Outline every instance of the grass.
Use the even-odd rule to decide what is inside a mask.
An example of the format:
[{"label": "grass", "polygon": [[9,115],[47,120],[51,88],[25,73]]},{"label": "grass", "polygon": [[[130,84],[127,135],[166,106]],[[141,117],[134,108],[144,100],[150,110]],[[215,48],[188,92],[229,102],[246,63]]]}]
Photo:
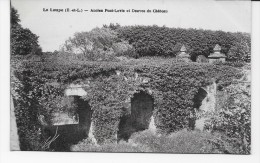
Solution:
[{"label": "grass", "polygon": [[146,131],[139,132],[132,135],[128,142],[122,141],[115,143],[108,143],[101,145],[96,145],[92,143],[89,139],[86,139],[77,144],[72,146],[71,149],[73,151],[101,152],[141,152],[162,153],[180,153],[178,154],[187,153],[235,153],[235,150],[232,145],[222,140],[222,136],[215,134],[214,135],[208,132],[195,130],[196,131],[190,131],[184,130],[167,135],[154,134],[148,130],[144,130]]}]

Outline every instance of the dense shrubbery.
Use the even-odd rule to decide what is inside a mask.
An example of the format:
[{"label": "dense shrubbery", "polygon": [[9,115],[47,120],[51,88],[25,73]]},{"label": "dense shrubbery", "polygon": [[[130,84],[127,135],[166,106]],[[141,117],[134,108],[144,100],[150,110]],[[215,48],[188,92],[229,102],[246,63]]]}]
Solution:
[{"label": "dense shrubbery", "polygon": [[234,62],[250,62],[251,41],[250,35],[246,33],[234,33],[228,32],[197,29],[192,29],[172,28],[155,26],[121,26],[118,24],[110,24],[109,26],[105,25],[101,28],[96,28],[88,32],[75,33],[74,37],[70,38],[65,42],[63,50],[79,54],[83,54],[89,60],[95,60],[99,59],[102,60],[102,57],[98,56],[99,53],[104,53],[104,55],[127,56],[136,58],[148,56],[175,57],[178,53],[182,45],[184,44],[193,61],[196,61],[198,56],[202,56],[206,57],[212,53],[215,45],[219,44],[222,48],[221,52],[227,55],[227,60]]},{"label": "dense shrubbery", "polygon": [[94,144],[88,139],[82,141],[77,144],[72,146],[71,149],[73,151],[80,151],[103,152],[137,152],[176,153],[210,153],[232,153],[234,154],[239,152],[238,148],[227,141],[225,137],[220,134],[212,134],[208,132],[192,131],[183,130],[178,132],[173,133],[169,135],[156,135],[148,130],[144,130],[146,131],[139,132],[132,135],[128,142],[121,141],[117,144],[113,143],[110,143],[98,146]]},{"label": "dense shrubbery", "polygon": [[228,138],[227,140],[233,144],[236,145],[239,150],[239,153],[246,154],[250,154],[251,144],[251,117],[250,119],[251,111],[251,98],[250,85],[242,83],[237,84],[233,84],[227,88],[228,95],[227,99],[224,104],[207,123],[207,128],[214,132],[220,132],[226,135]]},{"label": "dense shrubbery", "polygon": [[35,150],[39,149],[39,145],[41,141],[39,129],[40,125],[37,120],[37,111],[38,113],[37,107],[40,107],[39,106],[31,97],[29,92],[34,89],[30,85],[24,78],[20,78],[26,74],[17,74],[16,71],[17,70],[22,68],[21,63],[22,57],[16,56],[18,57],[12,57],[11,62],[11,92],[14,103],[15,113],[17,126],[18,128],[18,132],[20,145],[20,149],[23,150]]},{"label": "dense shrubbery", "polygon": [[212,52],[215,45],[218,44],[222,47],[222,52],[227,55],[228,59],[232,61],[242,60],[243,61],[250,61],[250,48],[251,44],[250,35],[245,33],[235,33],[219,31],[214,31],[198,29],[186,29],[176,28],[160,27],[153,25],[155,26],[128,26],[118,27],[114,30],[117,31],[119,39],[127,40],[135,49],[139,57],[148,56],[175,56],[179,49],[178,47],[183,44],[187,47],[193,61],[195,61],[197,56],[201,55],[208,56]]},{"label": "dense shrubbery", "polygon": [[228,58],[226,58],[230,61],[241,62],[250,62],[251,60],[251,49],[250,45],[251,45],[249,41],[251,40],[247,40],[241,39],[240,41],[236,42],[235,43],[230,49],[227,55],[228,55]]}]

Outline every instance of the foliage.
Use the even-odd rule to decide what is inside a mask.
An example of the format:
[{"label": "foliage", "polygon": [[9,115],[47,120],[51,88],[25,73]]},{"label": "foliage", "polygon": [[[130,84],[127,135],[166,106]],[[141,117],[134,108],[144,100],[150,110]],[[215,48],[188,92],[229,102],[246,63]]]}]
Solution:
[{"label": "foliage", "polygon": [[136,58],[148,56],[161,56],[173,57],[177,55],[182,45],[186,45],[187,51],[191,56],[191,60],[195,61],[199,55],[207,57],[212,52],[215,45],[219,44],[222,48],[221,52],[227,55],[230,61],[235,61],[239,60],[249,62],[250,60],[250,48],[251,44],[250,35],[246,33],[234,33],[228,32],[197,29],[189,29],[161,27],[155,25],[151,26],[121,26],[118,24],[112,24],[108,25],[105,25],[101,28],[96,28],[89,32],[85,32],[75,33],[73,38],[70,38],[65,42],[63,50],[67,52],[71,52],[79,54],[81,53],[93,59],[94,56],[99,53],[94,53],[97,49],[102,50],[106,53],[106,51],[112,48],[113,53],[118,56],[128,56]]},{"label": "foliage", "polygon": [[17,11],[14,7],[11,6],[11,17],[10,15],[11,19],[11,26],[14,26],[19,24],[20,20],[19,15]]},{"label": "foliage", "polygon": [[83,61],[75,59],[68,60],[56,57],[64,54],[48,54],[48,56],[42,56],[42,62],[37,62],[28,60],[23,62],[23,68],[17,70],[17,78],[25,83],[27,91],[23,96],[29,97],[39,104],[38,111],[45,115],[46,119],[51,119],[50,114],[62,108],[64,106],[59,106],[64,90],[68,84],[75,83],[84,83],[89,86],[85,88],[88,94],[84,99],[88,101],[93,111],[92,120],[95,126],[94,133],[99,143],[104,142],[104,139],[114,139],[114,135],[116,134],[120,117],[129,113],[130,106],[130,100],[134,93],[138,93],[141,89],[146,92],[150,92],[154,99],[154,114],[156,126],[161,132],[168,133],[180,130],[188,127],[190,111],[193,107],[193,99],[199,88],[210,84],[215,80],[219,85],[226,86],[231,84],[233,79],[242,77],[238,70],[228,66],[207,64],[189,63],[181,63],[175,62],[175,59],[157,59],[153,60],[147,59],[141,59],[117,62],[107,62],[101,61],[97,62]]},{"label": "foliage", "polygon": [[135,146],[129,143],[125,142],[121,142],[117,144],[113,143],[107,143],[100,146],[98,146],[92,143],[91,140],[87,139],[84,140],[75,145],[71,146],[71,151],[75,151],[94,152],[149,152],[148,149],[144,148],[142,148],[139,146]]},{"label": "foliage", "polygon": [[251,48],[249,43],[243,40],[239,41],[241,42],[236,42],[236,44],[230,48],[227,57],[228,55],[227,59],[234,62],[242,62],[242,61],[246,62],[250,62],[251,54]]},{"label": "foliage", "polygon": [[138,55],[135,51],[134,47],[127,42],[125,41],[121,41],[123,42],[118,42],[113,44],[112,47],[113,51],[114,51],[116,56],[126,56],[134,58],[138,58]]},{"label": "foliage", "polygon": [[104,24],[103,26],[104,28],[108,28],[112,30],[115,30],[121,27],[121,25],[117,23],[115,23],[117,24],[111,23],[108,25]]},{"label": "foliage", "polygon": [[124,76],[119,76],[115,74],[108,77],[102,76],[97,77],[90,86],[86,90],[88,93],[85,99],[90,105],[94,111],[92,119],[93,119],[95,126],[95,136],[99,142],[103,142],[108,139],[113,138],[117,131],[117,127],[121,116],[124,114],[122,108],[125,108],[127,104],[126,100],[131,98],[131,97],[138,88],[140,82],[135,80],[136,79],[131,79],[125,80]]},{"label": "foliage", "polygon": [[251,143],[251,117],[250,119],[251,111],[251,106],[250,99],[251,97],[250,86],[246,84],[233,84],[227,88],[228,97],[223,106],[207,123],[207,128],[215,132],[221,132],[228,136],[228,140],[234,144],[239,148],[239,153],[248,154],[250,153]]},{"label": "foliage", "polygon": [[235,62],[226,61],[228,62],[226,62],[222,63],[224,62],[218,63],[216,64],[222,65],[233,66],[231,67],[241,68],[245,66],[245,62],[241,61]]},{"label": "foliage", "polygon": [[[122,39],[127,41],[133,46],[140,57],[147,56],[175,56],[176,52],[183,43],[189,51],[191,55],[191,59],[195,62],[197,55],[203,55],[206,57],[213,52],[214,45],[219,44],[222,48],[222,53],[227,54],[230,48],[233,46],[237,48],[242,39],[244,43],[250,47],[251,43],[250,39],[250,35],[245,33],[234,33],[219,31],[204,30],[200,29],[195,29],[169,28],[164,26],[160,27],[155,25],[151,26],[141,26],[125,26],[119,27],[115,30],[118,34],[119,39]],[[242,48],[248,52],[248,51],[244,45]],[[243,55],[238,57],[245,57],[243,52]]]},{"label": "foliage", "polygon": [[230,143],[226,142],[222,135],[218,134],[212,134],[208,132],[192,131],[183,130],[173,133],[169,135],[158,135],[154,134],[148,130],[144,130],[146,131],[139,132],[132,135],[128,142],[122,141],[118,143],[110,143],[102,145],[98,145],[98,146],[94,144],[88,139],[82,141],[77,144],[72,146],[71,149],[73,151],[78,151],[101,152],[140,152],[173,153],[232,153],[236,153],[237,151],[236,147],[232,146]]},{"label": "foliage", "polygon": [[78,32],[74,34],[74,37],[70,38],[66,41],[63,47],[63,51],[71,53],[79,54],[83,54],[83,56],[89,60],[96,60],[103,57],[98,56],[103,53],[105,54],[103,55],[111,55],[112,48],[112,44],[116,41],[116,33],[108,28],[95,28],[89,32]]},{"label": "foliage", "polygon": [[11,29],[11,54],[14,55],[26,55],[30,53],[35,49],[33,48],[39,47],[38,42],[38,36],[32,33],[29,29],[25,28],[25,29],[18,25],[17,26],[13,26]]},{"label": "foliage", "polygon": [[25,57],[19,56],[12,56],[11,61],[11,94],[14,102],[15,114],[18,131],[20,145],[20,149],[23,150],[37,150],[39,146],[41,139],[39,129],[39,124],[37,120],[37,109],[38,105],[29,95],[29,90],[32,89],[28,84],[26,80],[23,80],[19,79],[20,75],[26,75],[24,74],[17,74],[15,70],[19,70],[23,71],[22,69],[21,60]]},{"label": "foliage", "polygon": [[207,58],[203,55],[198,55],[200,56],[197,56],[196,62],[201,63],[208,63],[209,62]]},{"label": "foliage", "polygon": [[18,23],[20,22],[19,15],[17,12],[17,10],[12,7],[11,8],[11,55],[27,55],[31,53],[34,54],[40,55],[41,53],[41,49],[39,45],[38,44],[38,36],[30,31],[28,28],[24,28]]}]

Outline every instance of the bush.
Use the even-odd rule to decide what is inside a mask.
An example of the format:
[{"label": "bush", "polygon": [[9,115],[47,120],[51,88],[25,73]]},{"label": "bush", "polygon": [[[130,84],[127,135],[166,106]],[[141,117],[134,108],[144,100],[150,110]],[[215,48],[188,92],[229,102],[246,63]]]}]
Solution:
[{"label": "bush", "polygon": [[[133,46],[140,57],[147,56],[169,56],[173,57],[180,49],[180,45],[185,45],[189,52],[193,61],[196,61],[197,56],[202,55],[206,57],[213,52],[213,47],[217,44],[221,45],[222,49],[221,53],[227,54],[232,47],[239,48],[239,55],[236,53],[235,55],[240,58],[246,57],[250,59],[250,53],[251,39],[249,34],[245,33],[233,33],[220,31],[216,31],[197,29],[168,28],[164,26],[160,27],[155,25],[151,26],[140,26],[126,26],[118,27],[114,30],[118,33],[118,38],[129,42],[129,44]],[[241,45],[241,40],[243,40],[243,44]]]},{"label": "bush", "polygon": [[135,146],[129,143],[123,141],[117,144],[113,143],[109,143],[101,145],[96,145],[91,142],[91,140],[87,139],[84,140],[75,145],[71,146],[71,151],[76,151],[93,152],[149,152],[148,149],[137,146]]},{"label": "bush", "polygon": [[128,42],[124,41],[122,42],[114,43],[112,47],[114,52],[115,52],[116,56],[126,56],[136,58],[138,58],[138,54],[135,51],[134,47],[129,44]]},{"label": "bush", "polygon": [[241,39],[242,41],[234,43],[236,44],[230,48],[228,54],[227,53],[227,58],[229,61],[236,62],[250,62],[251,60],[251,50],[250,43],[252,42],[249,42],[250,40],[248,42],[242,39]]},{"label": "bush", "polygon": [[197,56],[196,62],[201,63],[208,63],[209,62],[207,58],[203,55],[198,55],[200,56]]},{"label": "bush", "polygon": [[73,151],[77,151],[100,152],[143,152],[164,153],[179,153],[183,154],[192,153],[236,153],[237,149],[231,144],[225,141],[225,139],[219,134],[212,134],[208,132],[194,131],[190,131],[184,130],[168,135],[157,135],[153,133],[148,130],[144,130],[146,131],[139,132],[132,135],[128,142],[122,141],[116,144],[115,143],[111,143],[100,145],[95,145],[88,139],[82,141],[77,144],[72,146],[71,149]]},{"label": "bush", "polygon": [[34,46],[32,49],[30,54],[35,55],[42,55],[42,51],[41,47],[37,46]]},{"label": "bush", "polygon": [[251,111],[251,95],[250,88],[247,84],[243,84],[233,84],[227,88],[228,96],[227,100],[225,101],[225,105],[207,122],[206,127],[213,132],[220,132],[224,134],[228,137],[228,141],[229,141],[236,145],[239,150],[239,153],[244,154],[249,154],[251,147],[251,117],[250,119]]},{"label": "bush", "polygon": [[227,61],[229,62],[219,63],[217,64],[221,65],[225,65],[239,68],[243,67],[245,64],[245,62],[241,61],[235,62],[231,62]]}]

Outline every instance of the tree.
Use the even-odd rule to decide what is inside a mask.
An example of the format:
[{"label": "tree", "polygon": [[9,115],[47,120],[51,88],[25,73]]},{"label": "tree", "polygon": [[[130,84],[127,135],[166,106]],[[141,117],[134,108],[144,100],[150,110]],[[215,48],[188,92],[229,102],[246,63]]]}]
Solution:
[{"label": "tree", "polygon": [[82,54],[86,57],[91,59],[95,59],[92,57],[96,57],[94,55],[98,53],[103,54],[103,52],[106,52],[111,53],[113,43],[116,41],[116,33],[110,29],[108,28],[95,28],[89,32],[79,32],[75,33],[73,37],[66,40],[64,45],[63,47],[63,51],[78,54]]},{"label": "tree", "polygon": [[33,33],[27,28],[23,28],[19,23],[20,22],[19,15],[16,9],[12,7],[11,8],[11,55],[19,55],[38,54],[38,55],[42,54],[42,51],[39,45],[38,44],[38,39],[39,37]]},{"label": "tree", "polygon": [[19,25],[20,19],[19,20],[19,15],[17,11],[14,7],[11,6],[11,26],[15,25]]},{"label": "tree", "polygon": [[242,40],[240,41],[242,42],[237,43],[233,46],[230,49],[227,55],[227,59],[231,61],[236,62],[241,61],[250,62],[251,58],[251,52],[250,47],[246,41]]},{"label": "tree", "polygon": [[[123,26],[116,29],[119,39],[128,41],[135,49],[140,57],[147,56],[174,56],[174,55],[178,49],[179,43],[184,44],[190,54],[192,60],[195,61],[198,55],[203,55],[206,57],[212,53],[215,45],[218,44],[222,47],[221,52],[227,54],[230,48],[238,43],[242,40],[247,43],[248,47],[250,47],[250,34],[244,33],[239,32],[235,33],[220,31],[215,31],[199,29],[191,29],[173,28],[154,26],[141,26],[138,25],[134,26]],[[190,49],[188,50],[188,46]]]},{"label": "tree", "polygon": [[117,23],[115,23],[117,24],[111,23],[108,25],[104,24],[103,26],[104,28],[108,28],[112,30],[115,30],[121,27],[121,25]]},{"label": "tree", "polygon": [[[18,25],[11,27],[11,54],[14,55],[26,55],[32,53],[34,49],[38,49],[40,48],[38,44],[38,36],[32,33],[29,29],[25,28],[23,28],[19,25]],[[37,50],[37,53],[40,54],[39,50]]]}]

